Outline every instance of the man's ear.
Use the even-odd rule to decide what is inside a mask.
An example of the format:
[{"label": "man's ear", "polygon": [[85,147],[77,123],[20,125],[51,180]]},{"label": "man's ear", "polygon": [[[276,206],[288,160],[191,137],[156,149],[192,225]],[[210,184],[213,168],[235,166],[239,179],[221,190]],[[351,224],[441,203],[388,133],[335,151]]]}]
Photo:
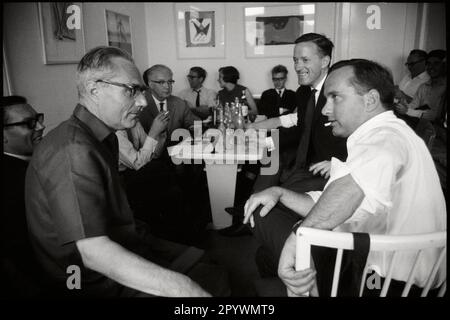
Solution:
[{"label": "man's ear", "polygon": [[380,103],[380,96],[378,91],[374,89],[370,89],[364,96],[364,98],[365,108],[367,112],[372,112],[377,108]]},{"label": "man's ear", "polygon": [[86,85],[86,90],[87,94],[92,100],[97,101],[99,92],[98,83],[92,80],[89,80]]},{"label": "man's ear", "polygon": [[322,60],[322,69],[324,69],[328,67],[330,63],[331,60],[329,56],[327,55],[323,57]]}]

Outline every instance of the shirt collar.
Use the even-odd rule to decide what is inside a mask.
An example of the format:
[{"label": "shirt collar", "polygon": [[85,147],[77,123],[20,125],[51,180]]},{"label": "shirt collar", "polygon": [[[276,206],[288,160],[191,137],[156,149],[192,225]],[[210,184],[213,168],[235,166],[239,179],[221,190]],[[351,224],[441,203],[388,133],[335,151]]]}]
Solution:
[{"label": "shirt collar", "polygon": [[316,89],[316,93],[320,93],[322,89],[324,83],[327,77],[327,74],[325,74],[325,75],[321,81],[315,86],[310,87],[313,89]]},{"label": "shirt collar", "polygon": [[400,119],[396,117],[392,110],[388,110],[381,113],[371,118],[358,127],[347,139],[347,145],[349,149],[353,145],[363,136],[369,131],[380,126],[385,126],[388,122],[395,121],[400,121]]},{"label": "shirt collar", "polygon": [[163,101],[158,100],[152,93],[152,98],[153,98],[156,105],[157,106],[159,107],[159,104],[162,103],[166,104],[166,100],[168,99],[164,99]]},{"label": "shirt collar", "polygon": [[17,158],[21,160],[27,161],[29,162],[31,158],[31,156],[27,156],[14,154],[6,152],[3,152],[5,156],[6,155],[10,156],[16,158]]},{"label": "shirt collar", "polygon": [[77,105],[72,115],[81,121],[81,122],[91,130],[93,134],[99,141],[103,141],[106,137],[115,132],[112,128],[108,127],[105,123],[92,114],[87,108],[80,104]]},{"label": "shirt collar", "polygon": [[192,91],[195,92],[203,90],[203,86],[199,87],[201,88],[195,89],[191,88]]},{"label": "shirt collar", "polygon": [[427,78],[429,78],[427,71],[425,71],[416,76],[416,78],[422,79]]}]

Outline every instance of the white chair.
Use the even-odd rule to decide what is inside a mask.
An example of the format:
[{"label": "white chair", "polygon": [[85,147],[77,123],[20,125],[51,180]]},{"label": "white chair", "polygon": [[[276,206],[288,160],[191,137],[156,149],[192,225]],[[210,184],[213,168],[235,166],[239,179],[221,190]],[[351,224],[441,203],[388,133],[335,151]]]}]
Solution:
[{"label": "white chair", "polygon": [[[389,287],[392,277],[393,268],[398,252],[408,250],[416,253],[415,259],[410,271],[409,276],[402,293],[402,297],[407,296],[413,283],[414,275],[417,269],[419,259],[420,259],[424,250],[434,248],[439,250],[439,258],[435,262],[421,294],[422,297],[426,296],[432,285],[441,264],[446,254],[446,231],[433,233],[413,235],[390,236],[386,235],[370,235],[370,252],[375,251],[394,251],[392,259],[387,272],[380,296],[385,297]],[[331,296],[335,297],[337,293],[343,253],[343,250],[353,250],[353,237],[352,233],[337,232],[303,227],[297,229],[296,266],[296,270],[302,270],[310,267],[311,257],[311,245],[313,245],[337,249],[336,261],[334,270]],[[367,263],[363,273],[359,294],[361,296],[365,285],[368,268]],[[446,290],[446,274],[445,280],[442,284],[438,293],[439,298],[443,296]]]}]

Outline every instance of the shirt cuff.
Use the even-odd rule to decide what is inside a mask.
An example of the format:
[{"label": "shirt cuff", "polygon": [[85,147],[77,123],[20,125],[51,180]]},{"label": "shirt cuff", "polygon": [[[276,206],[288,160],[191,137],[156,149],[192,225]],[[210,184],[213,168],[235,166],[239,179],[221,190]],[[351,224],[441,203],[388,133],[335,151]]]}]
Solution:
[{"label": "shirt cuff", "polygon": [[142,148],[141,149],[147,150],[151,150],[152,154],[154,152],[158,143],[158,141],[153,138],[149,136],[147,136],[147,137]]},{"label": "shirt cuff", "polygon": [[321,195],[322,195],[322,191],[309,191],[311,192],[306,192],[306,194],[310,196],[314,202],[315,203],[317,203]]},{"label": "shirt cuff", "polygon": [[281,126],[287,128],[297,125],[297,119],[298,121],[297,113],[289,113],[291,114],[284,115],[279,117],[281,124]]}]

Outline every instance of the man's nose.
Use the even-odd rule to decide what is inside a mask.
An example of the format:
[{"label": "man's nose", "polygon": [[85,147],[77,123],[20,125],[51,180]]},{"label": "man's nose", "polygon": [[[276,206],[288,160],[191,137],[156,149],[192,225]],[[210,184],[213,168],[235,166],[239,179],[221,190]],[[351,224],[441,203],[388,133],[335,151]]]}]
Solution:
[{"label": "man's nose", "polygon": [[321,111],[324,116],[326,116],[330,115],[332,110],[331,103],[327,100],[326,104],[324,106]]},{"label": "man's nose", "polygon": [[136,98],[136,105],[140,107],[141,108],[146,107],[148,103],[147,104],[147,100],[143,92],[140,92]]}]

